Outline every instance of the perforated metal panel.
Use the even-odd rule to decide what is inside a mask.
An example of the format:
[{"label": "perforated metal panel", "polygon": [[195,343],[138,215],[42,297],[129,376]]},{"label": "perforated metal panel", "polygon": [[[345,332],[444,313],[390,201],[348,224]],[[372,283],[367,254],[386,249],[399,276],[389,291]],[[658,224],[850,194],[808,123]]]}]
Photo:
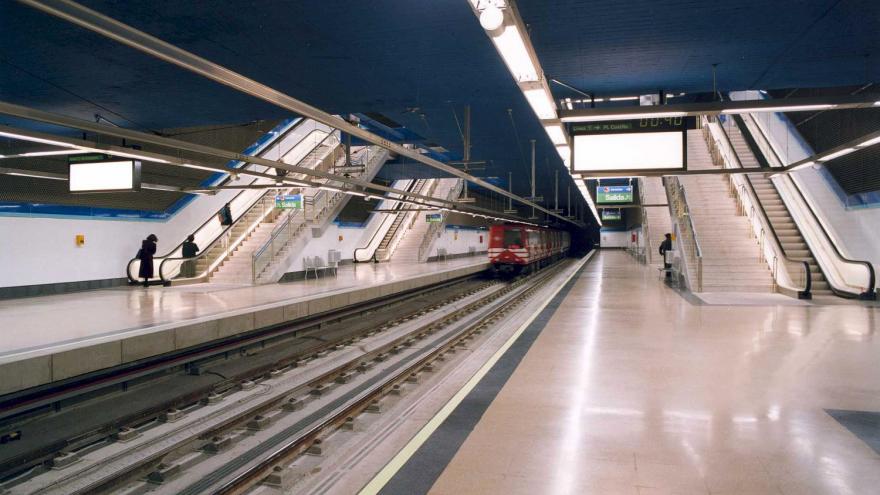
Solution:
[{"label": "perforated metal panel", "polygon": [[[817,153],[825,151],[880,129],[880,109],[855,109],[851,110],[837,110],[818,112],[794,112],[786,114],[802,135]],[[833,160],[826,164],[827,169],[844,191],[848,194],[862,193],[880,190],[880,146],[874,146]],[[864,89],[857,87],[826,89],[803,89],[774,92],[774,96],[794,96],[799,97],[816,96],[875,93],[880,101],[880,88],[871,87]]]}]

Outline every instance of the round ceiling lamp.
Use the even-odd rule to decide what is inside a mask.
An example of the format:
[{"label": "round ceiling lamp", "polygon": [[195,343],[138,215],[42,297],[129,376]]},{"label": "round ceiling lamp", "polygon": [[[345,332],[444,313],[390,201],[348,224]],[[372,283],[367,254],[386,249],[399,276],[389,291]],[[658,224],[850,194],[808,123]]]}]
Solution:
[{"label": "round ceiling lamp", "polygon": [[504,20],[504,14],[501,9],[494,5],[490,5],[484,9],[480,14],[479,19],[481,26],[487,31],[494,31],[502,27]]}]

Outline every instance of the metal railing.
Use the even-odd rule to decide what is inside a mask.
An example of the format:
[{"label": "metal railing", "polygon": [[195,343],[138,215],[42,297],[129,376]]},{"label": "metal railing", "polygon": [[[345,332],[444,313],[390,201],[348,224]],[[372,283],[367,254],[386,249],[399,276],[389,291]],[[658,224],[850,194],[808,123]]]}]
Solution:
[{"label": "metal railing", "polygon": [[[449,213],[447,209],[441,209],[441,222],[433,223],[430,224],[419,247],[418,256],[418,261],[424,261],[427,257],[427,255],[436,238],[439,237],[439,232],[445,227],[447,218]],[[463,189],[464,182],[462,179],[458,179],[455,184],[450,190],[445,199],[452,201],[460,195]]]},{"label": "metal railing", "polygon": [[685,265],[692,261],[696,266],[696,292],[701,292],[703,287],[703,258],[702,251],[690,213],[685,189],[677,176],[664,177],[664,184],[666,188],[671,212],[679,226],[680,240],[684,250],[683,256]]},{"label": "metal railing", "polygon": [[[788,174],[784,174],[780,180],[789,185],[795,191],[797,198],[809,213],[812,222],[822,234],[827,245],[831,247],[833,256],[841,263],[847,265],[858,265],[863,266],[867,272],[868,285],[859,292],[847,291],[834,286],[831,279],[826,276],[829,288],[837,295],[841,297],[873,300],[877,298],[876,289],[876,277],[874,268],[871,262],[863,260],[856,260],[846,257],[841,251],[834,239],[829,233],[823,223],[819,218],[813,206],[806,198],[799,184]],[[783,167],[784,163],[771,143],[764,130],[758,123],[751,114],[740,115],[746,125],[746,128],[772,168]],[[797,223],[793,214],[791,219]],[[816,258],[817,264],[820,259]],[[808,239],[803,235],[805,241]]]},{"label": "metal railing", "polygon": [[[242,190],[233,196],[227,203],[233,204],[245,202],[244,210],[231,226],[222,226],[218,217],[225,206],[212,213],[203,224],[194,230],[193,234],[199,243],[210,239],[207,246],[200,251],[205,254],[209,249],[216,249],[219,240],[221,245],[228,245],[231,239],[231,230],[239,220],[245,217],[252,208],[265,198],[265,194],[252,190]],[[288,128],[263,144],[254,151],[258,156],[265,156],[273,151],[273,146],[280,147],[288,137],[294,137],[299,133],[308,132],[307,136],[293,144],[283,152],[279,148],[278,157],[285,156],[311,134],[315,130],[308,125],[317,126],[315,121],[300,119],[291,124]],[[163,284],[168,284],[173,278],[199,279],[204,277],[179,277],[180,273],[173,274],[172,265],[179,269],[182,265],[182,251],[183,241],[165,254],[154,257],[154,263],[159,263],[160,269],[154,271],[154,279],[158,278]],[[139,269],[140,263],[139,258],[133,258],[127,263],[126,272],[130,282],[137,282],[136,274]],[[243,169],[264,172],[270,167],[244,163]],[[233,182],[242,182],[241,178],[237,179],[231,174],[222,181],[220,185],[229,185]],[[243,185],[253,185],[268,180],[260,178],[252,178]],[[167,276],[162,276],[163,272],[162,263],[167,259],[175,261],[166,265],[164,272]]]},{"label": "metal railing", "polygon": [[289,211],[285,216],[284,220],[279,223],[273,230],[269,238],[260,249],[254,252],[251,258],[251,277],[253,282],[256,282],[272,262],[291,241],[305,230],[307,224],[303,221],[296,220],[302,220],[303,214],[302,210],[295,209]]},{"label": "metal railing", "polygon": [[[258,283],[266,272],[276,260],[283,258],[283,252],[293,241],[305,232],[309,225],[322,222],[334,209],[337,204],[346,196],[346,192],[338,191],[319,190],[313,195],[303,197],[303,210],[291,210],[272,232],[266,242],[251,255],[251,277],[252,283]],[[358,163],[363,166],[363,171],[355,176],[368,173],[382,161],[376,158],[381,157],[384,151],[376,146],[367,146],[352,154],[352,162]],[[338,161],[341,156],[334,155]],[[335,165],[335,161],[328,166]]]},{"label": "metal railing", "polygon": [[[403,212],[403,218],[400,217],[401,213],[397,213],[400,222],[394,222],[398,225],[392,225],[382,242],[388,241],[384,248],[379,247],[374,255],[375,261],[388,261],[399,243],[403,238],[406,231],[410,228],[417,217],[417,213],[410,208]],[[434,179],[418,179],[410,192],[425,195],[430,195],[429,190],[432,188]],[[423,203],[422,198],[413,200],[418,203]],[[382,251],[381,255],[378,253]]]},{"label": "metal railing", "polygon": [[[752,234],[756,236],[759,247],[759,260],[767,263],[771,271],[775,290],[790,283],[800,299],[811,299],[812,275],[808,260],[788,256],[776,232],[748,174],[731,174],[727,176],[730,190],[736,201],[739,215],[745,215],[747,211]],[[723,122],[714,122],[710,123],[704,116],[704,136],[715,164],[723,168],[744,168],[741,159],[731,141],[728,130],[732,132],[736,129],[725,129],[724,122],[733,122],[728,118]],[[782,279],[779,260],[783,261],[786,277]],[[801,273],[800,277],[796,280],[791,273]],[[718,136],[712,133],[712,127],[718,130]]]},{"label": "metal railing", "polygon": [[[385,213],[381,213],[382,218],[378,226],[365,246],[355,249],[353,253],[353,259],[354,263],[375,261],[375,253],[377,245],[373,248],[373,242],[381,242],[391,225],[397,217],[397,214]],[[389,205],[385,209],[399,210],[406,204],[394,201],[402,197],[397,194],[392,193],[384,198],[383,203],[383,207],[388,201]],[[409,191],[415,183],[415,180],[409,180],[406,184],[398,188]],[[369,252],[369,256],[361,259],[361,253]],[[384,227],[388,224],[388,228]]]}]

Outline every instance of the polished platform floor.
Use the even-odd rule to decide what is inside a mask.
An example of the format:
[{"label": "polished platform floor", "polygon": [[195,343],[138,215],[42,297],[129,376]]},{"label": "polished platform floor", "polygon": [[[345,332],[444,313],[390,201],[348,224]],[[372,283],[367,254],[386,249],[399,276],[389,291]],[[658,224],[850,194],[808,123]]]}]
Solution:
[{"label": "polished platform floor", "polygon": [[485,257],[478,256],[433,263],[392,263],[347,265],[339,268],[337,276],[324,276],[318,279],[257,286],[243,286],[204,284],[174,287],[126,287],[52,296],[0,301],[0,363],[9,362],[87,342],[110,339],[161,328],[182,321],[286,302],[293,302],[321,295],[337,293],[430,274],[487,264]]},{"label": "polished platform floor", "polygon": [[[880,493],[880,454],[869,446],[865,435],[880,438],[879,423],[861,429],[862,438],[831,416],[834,410],[880,412],[880,308],[857,304],[820,306],[768,304],[753,300],[747,305],[710,305],[666,287],[652,268],[639,265],[623,251],[600,251],[576,277],[530,348],[480,418],[432,486],[430,494],[629,494],[783,494],[787,495]],[[431,450],[431,438],[421,448]]]}]

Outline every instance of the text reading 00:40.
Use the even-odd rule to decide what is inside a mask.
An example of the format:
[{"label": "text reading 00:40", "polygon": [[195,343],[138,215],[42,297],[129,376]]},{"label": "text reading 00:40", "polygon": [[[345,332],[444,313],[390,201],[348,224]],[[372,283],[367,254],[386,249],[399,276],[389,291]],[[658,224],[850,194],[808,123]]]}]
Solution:
[{"label": "text reading 00:40", "polygon": [[655,127],[668,125],[669,126],[678,126],[682,125],[683,121],[683,117],[667,117],[665,118],[646,118],[640,119],[640,127]]}]

